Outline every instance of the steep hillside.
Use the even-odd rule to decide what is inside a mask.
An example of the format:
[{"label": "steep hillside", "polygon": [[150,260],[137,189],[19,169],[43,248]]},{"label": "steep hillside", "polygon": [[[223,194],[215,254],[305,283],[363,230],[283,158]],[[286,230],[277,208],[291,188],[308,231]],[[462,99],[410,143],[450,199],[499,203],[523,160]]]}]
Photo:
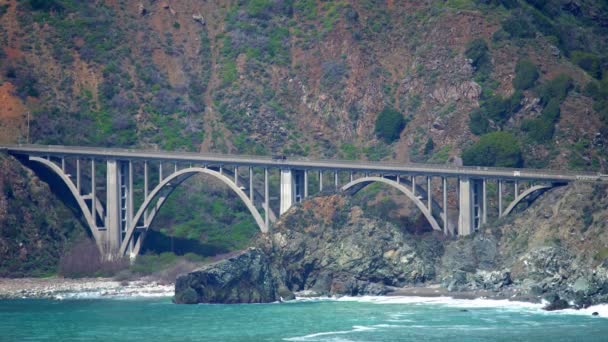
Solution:
[{"label": "steep hillside", "polygon": [[[73,0],[0,0],[0,142],[109,146],[126,146],[179,150],[261,154],[281,153],[291,156],[535,167],[608,171],[608,61],[608,5],[605,1],[531,0],[397,1],[362,0],[326,1],[307,0],[195,1],[144,0],[140,1],[104,0],[84,2]],[[211,236],[199,228],[206,217],[213,216],[212,206],[201,206],[201,212],[173,221],[179,206],[174,202],[155,228],[170,236],[204,239]],[[254,227],[250,219],[231,218],[228,226]],[[232,207],[230,197],[224,194],[221,206]]]}]

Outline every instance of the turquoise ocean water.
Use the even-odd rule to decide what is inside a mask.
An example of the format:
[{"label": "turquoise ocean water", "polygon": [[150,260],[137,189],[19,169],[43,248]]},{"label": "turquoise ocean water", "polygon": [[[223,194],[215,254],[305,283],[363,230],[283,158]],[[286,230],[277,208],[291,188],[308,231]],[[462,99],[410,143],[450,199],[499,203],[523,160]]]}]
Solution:
[{"label": "turquoise ocean water", "polygon": [[604,317],[593,317],[587,312],[546,313],[536,305],[477,300],[471,301],[444,299],[389,298],[369,297],[338,300],[304,300],[287,303],[237,305],[174,305],[169,298],[36,300],[32,299],[0,301],[0,341],[552,341],[608,341],[608,319]]}]

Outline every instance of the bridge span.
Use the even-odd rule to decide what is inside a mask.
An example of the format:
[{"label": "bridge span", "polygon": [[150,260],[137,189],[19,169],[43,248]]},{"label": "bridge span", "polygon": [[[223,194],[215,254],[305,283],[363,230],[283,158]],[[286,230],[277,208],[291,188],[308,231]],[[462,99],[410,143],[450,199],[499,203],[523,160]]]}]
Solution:
[{"label": "bridge span", "polygon": [[[519,203],[531,201],[544,191],[572,182],[608,182],[608,175],[586,172],[480,167],[462,167],[432,164],[346,161],[201,153],[67,146],[25,145],[0,145],[0,149],[22,161],[41,164],[61,178],[74,197],[101,252],[109,258],[125,255],[135,257],[139,252],[146,234],[157,213],[173,190],[192,175],[203,174],[213,177],[228,186],[245,204],[263,233],[268,233],[276,217],[271,208],[269,171],[279,170],[279,216],[314,192],[339,191],[353,194],[372,183],[383,183],[401,192],[418,207],[433,229],[449,235],[467,236],[489,221],[488,195],[493,191],[497,217],[509,215]],[[448,182],[456,180],[456,198],[452,210],[457,219],[449,217]],[[313,176],[316,190],[311,186]]]}]

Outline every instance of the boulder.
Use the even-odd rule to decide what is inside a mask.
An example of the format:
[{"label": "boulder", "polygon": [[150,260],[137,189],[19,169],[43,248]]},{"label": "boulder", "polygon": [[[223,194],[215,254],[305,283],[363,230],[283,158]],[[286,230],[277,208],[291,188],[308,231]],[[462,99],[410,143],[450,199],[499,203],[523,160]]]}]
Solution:
[{"label": "boulder", "polygon": [[294,297],[290,291],[281,284],[280,278],[276,276],[272,269],[267,256],[258,249],[253,248],[235,257],[211,264],[187,274],[179,276],[176,280],[174,302],[186,304],[203,303],[262,303],[280,301],[282,296],[286,299]]}]

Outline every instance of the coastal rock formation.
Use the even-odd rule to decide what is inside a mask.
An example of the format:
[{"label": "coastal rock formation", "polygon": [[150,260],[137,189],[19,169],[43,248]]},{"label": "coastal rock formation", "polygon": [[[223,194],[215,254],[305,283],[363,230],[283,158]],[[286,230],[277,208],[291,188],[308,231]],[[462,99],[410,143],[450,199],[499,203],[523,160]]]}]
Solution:
[{"label": "coastal rock formation", "polygon": [[235,257],[217,262],[177,278],[176,281],[174,302],[186,304],[203,303],[255,303],[272,302],[280,300],[282,295],[289,296],[289,291],[282,290],[285,293],[280,293],[280,283],[277,276],[273,272],[267,256],[258,249],[253,248]]},{"label": "coastal rock formation", "polygon": [[[552,310],[568,307],[582,308],[608,301],[608,250],[602,232],[608,212],[607,187],[585,185],[573,185],[546,193],[525,212],[484,227],[473,236],[464,238],[449,238],[431,233],[415,235],[389,222],[366,214],[346,197],[338,195],[313,198],[295,206],[278,221],[271,234],[259,237],[255,243],[256,248],[238,257],[222,262],[177,279],[176,302],[242,302],[278,300],[280,290],[309,296],[342,295],[382,295],[402,286],[439,285],[449,291],[479,293],[499,297],[548,302],[547,309]],[[596,215],[591,219],[585,219],[586,206],[592,206]],[[224,293],[238,294],[229,296]]]},{"label": "coastal rock formation", "polygon": [[288,213],[278,223],[271,235],[260,237],[256,243],[257,247],[237,257],[222,261],[178,278],[176,284],[175,302],[180,303],[217,302],[228,303],[271,302],[289,298],[291,291],[313,296],[332,295],[385,295],[391,286],[403,286],[409,284],[420,284],[435,278],[434,264],[442,250],[440,242],[433,238],[421,239],[404,233],[392,224],[363,216],[360,207],[350,207],[348,201],[342,196],[335,196],[314,198]]}]

